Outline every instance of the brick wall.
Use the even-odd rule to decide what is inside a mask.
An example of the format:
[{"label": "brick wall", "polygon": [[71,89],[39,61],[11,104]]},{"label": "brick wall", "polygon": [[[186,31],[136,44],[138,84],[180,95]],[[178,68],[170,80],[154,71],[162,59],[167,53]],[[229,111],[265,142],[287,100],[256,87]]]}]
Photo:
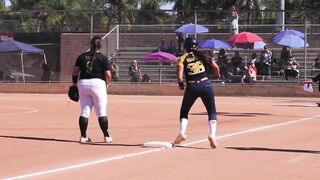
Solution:
[{"label": "brick wall", "polygon": [[[214,84],[214,91],[217,96],[253,96],[276,97],[319,97],[319,93],[317,89],[317,85],[314,86],[314,92],[310,93],[303,91],[302,85],[294,84],[278,84],[274,85],[270,84],[265,85],[261,84],[253,85],[240,85],[242,84],[228,85]],[[170,84],[111,84],[108,90],[108,94],[125,95],[157,95],[159,96],[166,95],[183,96],[183,91],[178,90],[177,84],[174,83]],[[36,93],[51,94],[49,93],[58,94],[65,94],[68,100],[67,91],[71,83],[58,83],[52,84],[38,83],[28,84],[0,83],[0,93]]]}]

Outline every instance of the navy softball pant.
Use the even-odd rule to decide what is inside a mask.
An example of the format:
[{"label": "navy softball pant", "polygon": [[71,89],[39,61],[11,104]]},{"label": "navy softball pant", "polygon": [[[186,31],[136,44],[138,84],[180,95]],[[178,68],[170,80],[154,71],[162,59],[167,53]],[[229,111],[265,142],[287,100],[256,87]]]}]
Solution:
[{"label": "navy softball pant", "polygon": [[203,103],[204,104],[208,114],[208,120],[217,120],[216,110],[214,93],[211,84],[210,80],[206,80],[204,81],[200,81],[192,83],[187,83],[187,86],[185,91],[180,111],[180,119],[184,118],[188,119],[188,114],[192,106],[198,97],[200,97]]}]

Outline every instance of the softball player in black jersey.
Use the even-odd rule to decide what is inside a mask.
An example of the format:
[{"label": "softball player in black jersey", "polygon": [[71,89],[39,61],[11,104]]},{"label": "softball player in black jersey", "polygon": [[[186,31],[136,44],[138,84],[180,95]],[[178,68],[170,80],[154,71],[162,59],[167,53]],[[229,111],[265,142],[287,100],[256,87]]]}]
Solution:
[{"label": "softball player in black jersey", "polygon": [[212,148],[216,148],[217,144],[215,135],[216,133],[217,119],[214,93],[212,89],[211,82],[208,78],[207,73],[208,70],[211,69],[217,78],[221,77],[220,76],[219,67],[214,61],[211,55],[206,55],[198,51],[197,52],[198,45],[197,41],[193,37],[188,37],[185,41],[184,46],[185,52],[179,59],[177,63],[177,81],[181,90],[184,90],[183,75],[184,74],[186,81],[186,88],[183,99],[180,111],[180,131],[178,135],[174,141],[174,144],[178,144],[186,139],[186,131],[188,123],[188,114],[192,106],[198,97],[200,97],[206,108],[208,115],[208,120],[209,124],[210,132],[208,139]]},{"label": "softball player in black jersey", "polygon": [[[90,50],[78,56],[73,70],[72,77],[73,84],[78,86],[81,111],[79,119],[80,133],[81,131],[80,143],[86,143],[91,142],[91,139],[87,137],[86,133],[88,124],[88,118],[90,115],[93,106],[98,117],[99,124],[104,136],[104,141],[108,143],[113,141],[108,131],[108,120],[106,111],[107,103],[107,88],[106,90],[107,83],[111,81],[111,77],[110,64],[106,56],[99,52],[101,45],[101,38],[97,36],[91,40],[90,45]],[[78,77],[80,73],[80,77]]]}]

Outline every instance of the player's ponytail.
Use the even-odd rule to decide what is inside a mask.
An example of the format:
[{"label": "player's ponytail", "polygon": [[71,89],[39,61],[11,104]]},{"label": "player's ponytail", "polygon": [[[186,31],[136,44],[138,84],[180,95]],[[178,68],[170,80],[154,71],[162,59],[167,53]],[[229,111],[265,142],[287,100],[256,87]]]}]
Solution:
[{"label": "player's ponytail", "polygon": [[102,47],[101,40],[102,39],[98,36],[94,36],[96,37],[93,37],[90,43],[90,51],[93,51],[94,52],[98,50]]},{"label": "player's ponytail", "polygon": [[195,51],[194,53],[196,57],[198,57],[200,60],[204,62],[204,64],[208,65],[212,64],[212,60],[213,56],[211,51]]}]

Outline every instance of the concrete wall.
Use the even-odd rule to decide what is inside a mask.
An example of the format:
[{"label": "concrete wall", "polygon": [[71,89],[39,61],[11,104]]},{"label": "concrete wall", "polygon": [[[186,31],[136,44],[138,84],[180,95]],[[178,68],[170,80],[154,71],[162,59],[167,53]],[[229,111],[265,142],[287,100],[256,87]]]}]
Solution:
[{"label": "concrete wall", "polygon": [[[216,84],[214,87],[215,94],[218,96],[254,96],[277,97],[319,97],[320,95],[317,89],[318,87],[314,85],[314,92],[310,93],[304,92],[302,86],[298,85],[290,84],[262,85],[225,85]],[[111,84],[108,90],[108,94],[125,95],[170,95],[182,95],[184,92],[179,90],[176,84]],[[51,93],[66,94],[70,83],[45,84],[45,83],[22,84],[4,83],[0,85],[0,93],[34,93],[49,94]]]}]

